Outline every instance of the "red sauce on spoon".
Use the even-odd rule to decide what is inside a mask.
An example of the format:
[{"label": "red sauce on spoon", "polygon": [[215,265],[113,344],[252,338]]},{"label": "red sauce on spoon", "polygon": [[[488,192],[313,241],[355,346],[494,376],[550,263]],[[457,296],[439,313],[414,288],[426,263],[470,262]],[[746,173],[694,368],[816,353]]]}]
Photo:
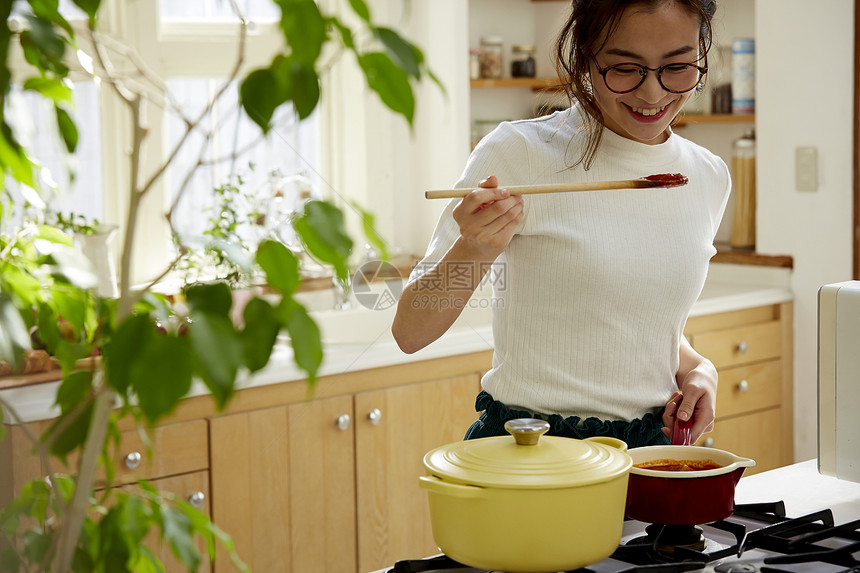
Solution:
[{"label": "red sauce on spoon", "polygon": [[659,183],[665,187],[670,187],[679,186],[687,184],[689,180],[685,175],[678,173],[667,173],[663,174],[657,174],[644,177],[647,180]]}]

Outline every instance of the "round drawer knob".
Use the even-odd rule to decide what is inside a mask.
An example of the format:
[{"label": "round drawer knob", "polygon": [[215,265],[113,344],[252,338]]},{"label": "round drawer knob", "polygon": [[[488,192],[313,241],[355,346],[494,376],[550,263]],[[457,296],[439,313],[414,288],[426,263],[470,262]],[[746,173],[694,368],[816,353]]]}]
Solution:
[{"label": "round drawer knob", "polygon": [[336,423],[338,430],[344,431],[348,429],[350,425],[351,419],[348,414],[342,414],[337,418]]},{"label": "round drawer knob", "polygon": [[704,440],[703,445],[704,447],[708,447],[709,448],[714,446],[714,439],[711,437],[709,437]]},{"label": "round drawer knob", "polygon": [[382,417],[382,412],[378,408],[374,408],[369,412],[368,417],[369,421],[374,425],[378,425],[381,421]]},{"label": "round drawer knob", "polygon": [[748,349],[748,345],[746,341],[742,341],[738,344],[737,348],[738,352],[744,354],[742,353],[746,353]]},{"label": "round drawer knob", "polygon": [[746,380],[742,380],[738,383],[737,388],[740,393],[747,393],[749,389],[749,382]]},{"label": "round drawer knob", "polygon": [[205,500],[205,494],[201,491],[197,491],[189,496],[188,501],[190,505],[197,509],[201,509],[203,507]]},{"label": "round drawer knob", "polygon": [[124,463],[127,468],[132,470],[136,469],[140,466],[142,459],[141,453],[134,451],[125,456]]}]

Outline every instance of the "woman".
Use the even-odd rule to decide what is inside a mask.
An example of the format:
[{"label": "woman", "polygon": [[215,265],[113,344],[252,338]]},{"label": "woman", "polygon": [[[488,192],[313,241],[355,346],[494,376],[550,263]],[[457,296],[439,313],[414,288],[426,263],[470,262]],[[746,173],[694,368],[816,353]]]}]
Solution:
[{"label": "woman", "polygon": [[[476,189],[461,200],[453,199],[441,216],[424,260],[417,266],[400,299],[392,330],[402,350],[416,352],[443,334],[455,320],[491,264],[504,280],[494,280],[494,367],[484,376],[475,409],[484,412],[467,433],[467,439],[502,434],[505,420],[529,415],[549,420],[552,434],[576,437],[611,434],[634,446],[668,443],[675,419],[692,420],[692,439],[713,428],[717,375],[714,365],[694,351],[681,333],[689,312],[703,287],[716,233],[731,189],[727,165],[713,154],[672,132],[670,125],[707,73],[707,51],[715,2],[706,0],[573,0],[571,14],[557,41],[557,68],[574,106],[538,119],[503,123],[477,145],[457,186]],[[683,173],[690,184],[670,189],[618,190],[510,197],[502,184],[563,183],[629,179],[659,173]],[[465,286],[463,268],[475,269]]]}]

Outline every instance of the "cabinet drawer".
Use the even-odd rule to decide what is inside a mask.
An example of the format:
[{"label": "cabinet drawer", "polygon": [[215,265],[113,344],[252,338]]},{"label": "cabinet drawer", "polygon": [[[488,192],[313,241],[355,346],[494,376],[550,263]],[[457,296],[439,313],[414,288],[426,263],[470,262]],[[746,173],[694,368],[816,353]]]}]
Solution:
[{"label": "cabinet drawer", "polygon": [[719,385],[717,395],[716,415],[718,419],[772,407],[779,406],[781,399],[781,385],[782,367],[780,359],[750,365],[723,369],[719,373]]},{"label": "cabinet drawer", "polygon": [[712,361],[718,369],[733,366],[779,357],[781,352],[781,321],[771,321],[766,323],[754,324],[719,331],[707,332],[693,335],[691,344],[700,354]]},{"label": "cabinet drawer", "polygon": [[712,447],[731,452],[740,456],[748,457],[756,461],[756,466],[746,470],[744,476],[772,469],[791,463],[791,460],[783,459],[782,450],[783,437],[781,433],[781,408],[778,407],[762,411],[717,421],[713,431],[702,436],[695,445]]},{"label": "cabinet drawer", "polygon": [[[137,430],[129,430],[122,432],[119,450],[111,443],[112,460],[115,470],[114,485],[126,484],[144,479],[149,480],[208,469],[209,465],[208,442],[208,424],[204,419],[185,422],[156,427],[148,432],[151,448],[149,454],[142,438]],[[68,456],[69,464],[65,471],[77,467],[79,457],[77,452]],[[102,468],[97,477],[97,484],[104,484],[105,476]],[[135,459],[140,461],[135,466]]]}]

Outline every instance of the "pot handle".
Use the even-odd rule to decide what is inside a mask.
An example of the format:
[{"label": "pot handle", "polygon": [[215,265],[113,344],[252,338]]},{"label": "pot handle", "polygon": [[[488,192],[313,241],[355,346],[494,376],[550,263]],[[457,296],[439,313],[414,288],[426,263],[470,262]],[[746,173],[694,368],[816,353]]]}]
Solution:
[{"label": "pot handle", "polygon": [[608,436],[595,436],[591,437],[585,438],[585,441],[588,441],[602,444],[619,450],[623,452],[626,452],[628,448],[627,443],[619,439]]},{"label": "pot handle", "polygon": [[419,486],[431,492],[464,499],[481,497],[485,489],[477,486],[452,483],[446,482],[434,476],[419,476]]}]

